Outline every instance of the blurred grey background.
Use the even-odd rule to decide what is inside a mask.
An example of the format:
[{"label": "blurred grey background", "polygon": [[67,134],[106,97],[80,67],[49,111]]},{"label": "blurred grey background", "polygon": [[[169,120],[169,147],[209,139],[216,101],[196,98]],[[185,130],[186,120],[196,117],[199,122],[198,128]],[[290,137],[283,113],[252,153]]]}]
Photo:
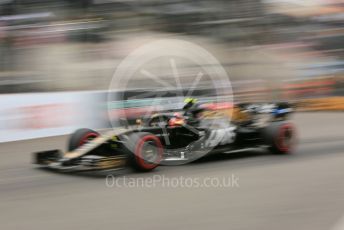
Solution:
[{"label": "blurred grey background", "polygon": [[[147,42],[162,38],[175,38],[194,42],[211,52],[227,70],[235,91],[246,91],[254,95],[262,90],[279,88],[290,89],[288,97],[307,96],[317,94],[341,94],[343,82],[343,31],[344,3],[338,0],[297,1],[289,0],[168,0],[164,1],[154,0],[139,1],[133,0],[1,0],[0,5],[0,93],[84,90],[95,90],[108,89],[112,77],[117,65],[132,51]],[[157,61],[156,67],[163,76],[166,67]],[[144,76],[136,76],[143,79],[139,84],[145,84]],[[186,79],[188,70],[182,70]]]}]

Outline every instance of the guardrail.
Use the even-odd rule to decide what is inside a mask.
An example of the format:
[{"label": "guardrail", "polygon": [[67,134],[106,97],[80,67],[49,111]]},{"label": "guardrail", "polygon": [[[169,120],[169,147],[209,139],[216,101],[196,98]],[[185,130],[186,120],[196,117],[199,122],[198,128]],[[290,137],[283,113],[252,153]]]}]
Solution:
[{"label": "guardrail", "polygon": [[[172,94],[168,94],[159,98],[141,98],[134,96],[143,92],[112,92],[109,100],[108,91],[89,91],[87,92],[31,93],[15,94],[6,94],[0,95],[0,142],[4,142],[37,138],[68,134],[81,127],[88,127],[94,129],[102,129],[111,127],[110,120],[114,120],[124,116],[129,119],[133,119],[151,112],[163,110],[170,110],[182,107],[183,98]],[[298,111],[344,111],[344,97],[320,97],[322,98],[305,99],[296,101]],[[212,97],[209,92],[205,93],[204,89],[199,89],[194,91],[199,94],[200,101],[205,102],[209,102],[220,99],[225,102],[227,97]]]},{"label": "guardrail", "polygon": [[321,98],[317,98],[300,100],[300,101],[296,103],[297,105],[298,111],[344,111],[344,97],[323,97]]},{"label": "guardrail", "polygon": [[10,94],[0,95],[0,142],[12,141],[52,136],[61,135],[69,133],[80,127],[100,128],[104,127],[105,121],[97,111],[97,107],[100,99],[99,95],[92,92],[62,92],[60,93],[38,93],[16,94]]}]

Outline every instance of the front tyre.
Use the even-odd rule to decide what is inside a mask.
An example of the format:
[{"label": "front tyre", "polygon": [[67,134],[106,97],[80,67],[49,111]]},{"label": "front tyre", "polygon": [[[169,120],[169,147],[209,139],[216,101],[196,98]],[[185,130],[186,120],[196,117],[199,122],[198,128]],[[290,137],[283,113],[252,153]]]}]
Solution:
[{"label": "front tyre", "polygon": [[71,134],[68,145],[68,151],[72,151],[87,143],[88,142],[97,137],[100,135],[99,133],[93,130],[85,128],[84,128],[76,130],[73,134]]},{"label": "front tyre", "polygon": [[283,122],[274,122],[269,125],[266,129],[264,134],[265,136],[266,143],[269,147],[270,152],[271,152],[275,154],[288,154],[292,153],[295,149],[296,143],[296,130],[293,124],[289,122],[285,121],[281,121]]},{"label": "front tyre", "polygon": [[141,171],[150,171],[157,167],[160,163],[162,159],[163,153],[163,147],[159,138],[151,133],[143,132],[138,133],[133,133],[129,135],[126,145],[129,151],[129,156],[130,162],[134,169]]}]

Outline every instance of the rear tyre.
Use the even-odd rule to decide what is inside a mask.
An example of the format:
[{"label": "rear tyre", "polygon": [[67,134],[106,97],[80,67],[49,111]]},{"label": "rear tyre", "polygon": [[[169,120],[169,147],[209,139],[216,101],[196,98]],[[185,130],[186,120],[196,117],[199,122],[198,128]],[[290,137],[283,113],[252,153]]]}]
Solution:
[{"label": "rear tyre", "polygon": [[288,154],[292,153],[295,149],[296,143],[296,130],[293,124],[289,122],[283,121],[281,122],[273,122],[270,126],[266,128],[265,133],[265,137],[266,143],[269,147],[270,152],[274,153],[275,154]]},{"label": "rear tyre", "polygon": [[129,161],[132,167],[136,170],[144,172],[150,171],[156,168],[160,163],[162,159],[163,153],[163,147],[159,138],[154,135],[150,133],[144,132],[139,133],[133,133],[129,135],[127,140],[126,145],[129,151]]},{"label": "rear tyre", "polygon": [[88,142],[97,137],[100,135],[99,133],[93,130],[85,128],[84,128],[76,130],[73,134],[71,134],[68,145],[68,151],[72,151],[87,143]]}]

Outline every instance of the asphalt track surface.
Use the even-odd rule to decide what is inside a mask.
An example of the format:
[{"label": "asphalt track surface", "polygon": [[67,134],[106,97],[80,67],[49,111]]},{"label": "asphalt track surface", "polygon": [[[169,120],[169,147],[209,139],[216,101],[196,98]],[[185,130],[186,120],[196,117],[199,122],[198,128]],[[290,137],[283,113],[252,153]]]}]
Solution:
[{"label": "asphalt track surface", "polygon": [[[1,144],[0,177],[0,229],[7,229],[131,229],[245,229],[280,230],[300,229],[305,230],[342,229],[340,223],[344,213],[344,113],[303,113],[294,115],[293,121],[298,125],[300,141],[296,153],[289,156],[270,155],[257,152],[249,152],[231,155],[219,155],[184,166],[160,167],[152,173],[141,174],[129,172],[125,176],[131,179],[148,179],[158,175],[169,179],[182,177],[200,180],[207,178],[226,178],[234,175],[239,180],[230,187],[211,187],[169,186],[159,183],[154,186],[138,187],[125,187],[124,183],[112,187],[106,186],[104,176],[78,175],[67,175],[44,171],[36,168],[30,164],[30,152],[55,148],[64,148],[67,136],[7,143]],[[123,182],[123,175],[119,175]]]}]

